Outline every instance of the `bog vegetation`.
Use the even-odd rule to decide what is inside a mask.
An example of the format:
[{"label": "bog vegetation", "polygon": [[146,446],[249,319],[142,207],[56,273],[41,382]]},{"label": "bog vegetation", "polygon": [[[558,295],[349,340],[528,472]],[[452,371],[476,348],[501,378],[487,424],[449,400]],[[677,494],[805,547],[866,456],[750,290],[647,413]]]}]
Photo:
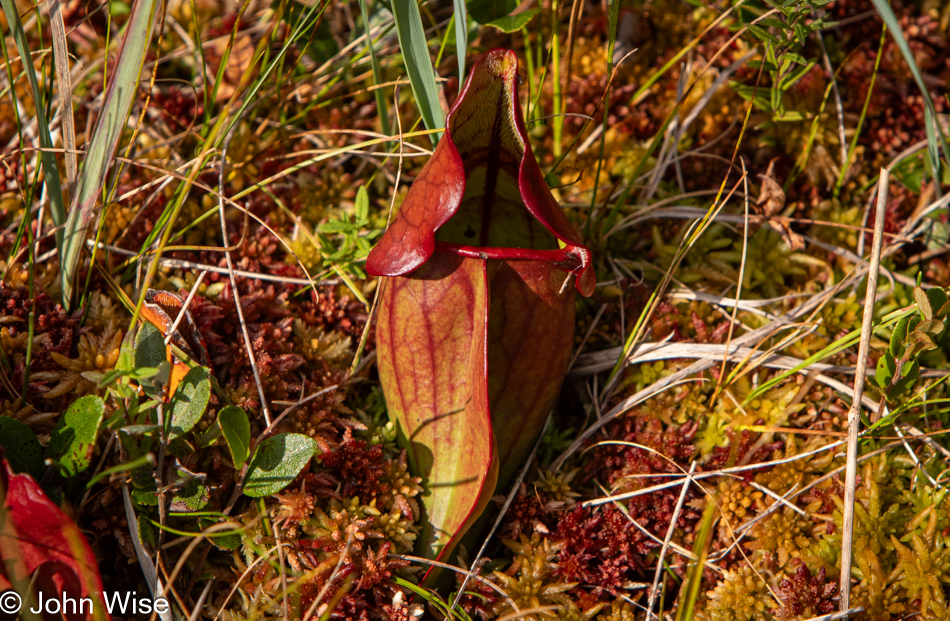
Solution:
[{"label": "bog vegetation", "polygon": [[[950,6],[929,0],[514,1],[312,0],[0,1],[5,46],[0,85],[0,491],[0,590],[33,588],[165,594],[175,619],[337,619],[806,620],[848,609],[860,621],[950,618],[950,496],[948,492],[948,215],[947,81],[950,77]],[[575,299],[574,345],[565,382],[541,435],[437,576],[419,550],[428,483],[412,467],[389,416],[378,373],[374,322],[380,280],[366,273],[366,262],[434,148],[464,79],[481,53],[499,47],[513,50],[521,66],[518,91],[527,135],[551,192],[592,253],[595,293]]]}]

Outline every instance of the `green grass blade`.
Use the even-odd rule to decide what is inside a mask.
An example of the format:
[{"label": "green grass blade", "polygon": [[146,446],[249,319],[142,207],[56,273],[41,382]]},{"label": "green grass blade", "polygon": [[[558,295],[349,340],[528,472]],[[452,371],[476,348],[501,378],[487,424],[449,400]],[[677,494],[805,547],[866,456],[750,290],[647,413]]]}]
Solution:
[{"label": "green grass blade", "polygon": [[[804,360],[793,368],[779,374],[763,384],[746,397],[743,403],[747,403],[761,396],[793,375],[812,365],[820,362],[852,346],[860,340],[861,328],[857,328],[836,340],[821,350]],[[872,326],[872,334],[876,334],[890,327],[902,318],[910,315],[916,311],[916,305],[906,309],[902,309],[888,314],[876,325]],[[737,368],[730,374],[725,383],[730,383],[739,369]]]},{"label": "green grass blade", "polygon": [[[414,96],[425,126],[430,130],[444,128],[445,118],[439,102],[438,91],[433,66],[429,55],[425,33],[418,5],[415,0],[393,0],[392,5],[400,46]],[[441,137],[441,131],[431,136],[434,145]]]},{"label": "green grass blade", "polygon": [[[367,3],[368,0],[359,0],[359,4],[366,34],[367,42],[367,48],[369,49],[374,83],[377,86],[383,83],[380,67],[375,52],[373,41],[370,34],[371,26],[368,14]],[[376,88],[374,92],[375,99],[377,106],[378,115],[380,119],[382,132],[387,135],[392,135],[387,103],[382,89]]]},{"label": "green grass blade", "polygon": [[149,43],[152,37],[156,6],[156,0],[138,0],[133,5],[122,44],[98,120],[86,153],[66,224],[64,248],[61,254],[61,264],[64,304],[68,306],[72,303],[74,288],[73,281],[76,275],[87,229],[97,197],[101,191],[129,116],[135,96]]},{"label": "green grass blade", "polygon": [[51,216],[57,228],[55,235],[57,248],[62,252],[64,233],[61,227],[66,221],[66,212],[60,180],[60,176],[46,115],[45,102],[36,76],[22,23],[13,0],[0,0],[0,5],[3,9],[30,85],[34,100],[40,143],[42,150],[40,159],[43,167],[51,206]]},{"label": "green grass blade", "polygon": [[[608,81],[607,91],[604,96],[604,106],[599,149],[599,153],[594,176],[594,182],[588,214],[584,227],[585,236],[589,235],[597,200],[598,188],[601,170],[604,162],[605,156],[606,135],[608,130],[610,93],[611,85]],[[607,74],[611,75],[613,68],[613,57],[615,48],[617,28],[619,21],[619,14],[620,0],[613,0],[609,2],[608,21]]]},{"label": "green grass blade", "polygon": [[[872,0],[877,11],[881,16],[891,35],[901,52],[912,74],[920,89],[924,99],[926,116],[926,125],[931,161],[936,179],[940,180],[938,151],[942,151],[946,161],[950,163],[950,155],[945,137],[942,130],[936,122],[936,113],[932,99],[916,61],[907,41],[901,29],[900,24],[888,0]],[[939,182],[935,185],[939,189]]]},{"label": "green grass blade", "polygon": [[453,0],[456,47],[457,51],[457,59],[459,67],[459,85],[464,84],[465,71],[466,67],[467,39],[467,9],[465,0]]},{"label": "green grass blade", "polygon": [[562,96],[562,79],[560,63],[561,54],[559,37],[560,25],[558,14],[561,4],[556,0],[552,3],[551,14],[551,21],[552,39],[551,43],[553,95],[552,99],[553,111],[552,125],[553,135],[553,142],[552,151],[555,157],[560,159],[563,153],[562,138],[564,119],[564,102]]},{"label": "green grass blade", "polygon": [[702,584],[703,573],[709,553],[710,535],[713,531],[713,526],[718,513],[718,506],[713,497],[708,496],[707,506],[704,511],[692,551],[696,561],[689,566],[685,580],[681,586],[679,604],[677,608],[676,621],[685,621],[689,619],[693,619],[695,607]]},{"label": "green grass blade", "polygon": [[846,165],[842,167],[835,185],[834,192],[834,196],[837,198],[853,158],[870,103],[879,69],[881,59],[883,55],[887,27],[885,24],[882,28],[881,37],[864,104],[856,127],[847,153]]}]

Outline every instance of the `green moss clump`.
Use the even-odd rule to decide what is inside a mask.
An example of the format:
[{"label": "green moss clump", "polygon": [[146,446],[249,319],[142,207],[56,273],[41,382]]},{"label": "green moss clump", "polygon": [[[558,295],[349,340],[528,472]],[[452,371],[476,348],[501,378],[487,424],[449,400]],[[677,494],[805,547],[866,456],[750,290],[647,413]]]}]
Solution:
[{"label": "green moss clump", "polygon": [[697,621],[770,621],[775,618],[774,613],[779,607],[779,603],[774,599],[763,576],[747,564],[734,571],[727,571],[721,582],[711,591],[706,594],[707,604],[704,610],[697,614]]}]

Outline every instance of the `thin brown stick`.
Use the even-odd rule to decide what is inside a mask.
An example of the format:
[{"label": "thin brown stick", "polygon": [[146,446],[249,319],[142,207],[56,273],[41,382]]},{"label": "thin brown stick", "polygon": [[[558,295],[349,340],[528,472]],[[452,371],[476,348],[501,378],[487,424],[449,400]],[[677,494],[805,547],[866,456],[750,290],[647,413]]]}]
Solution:
[{"label": "thin brown stick", "polygon": [[607,307],[607,303],[603,303],[600,307],[594,317],[587,331],[578,346],[568,366],[568,370],[572,369],[578,358],[581,354],[587,342],[591,336],[600,319]]},{"label": "thin brown stick", "polygon": [[848,415],[848,432],[841,561],[840,590],[840,609],[843,613],[850,608],[850,597],[855,494],[856,490],[858,436],[860,424],[860,414],[873,320],[873,314],[883,238],[884,211],[887,203],[889,170],[882,167],[879,181],[874,235],[867,284],[862,322],[862,330],[858,353],[857,368],[851,406]]},{"label": "thin brown stick", "polygon": [[[230,251],[225,250],[225,255],[234,302],[250,365],[252,370],[259,396],[261,409],[267,426],[271,425],[272,419],[266,396],[263,389],[261,378],[250,336],[244,316]],[[227,149],[235,132],[231,131],[227,136],[222,146],[219,170],[219,187],[224,188],[224,171]],[[219,197],[219,217],[222,236],[222,245],[227,247],[228,239],[225,212],[225,205],[223,197]],[[237,122],[233,127],[237,129]]]},{"label": "thin brown stick", "polygon": [[[382,290],[386,285],[387,280],[379,277],[372,302],[369,309],[368,316],[350,367],[349,375],[350,381],[362,366],[360,357],[365,348],[370,331],[375,319]],[[395,206],[395,200],[399,190],[400,181],[402,174],[405,139],[399,111],[399,85],[394,88],[394,107],[398,133],[399,156],[391,200],[387,217],[387,230],[390,224]],[[375,355],[374,351],[369,355]]]},{"label": "thin brown stick", "polygon": [[660,584],[660,580],[664,569],[664,557],[670,545],[677,521],[685,500],[692,477],[695,471],[697,463],[694,460],[691,464],[690,470],[685,479],[673,514],[670,523],[657,563],[653,584],[649,594],[649,599],[647,607],[647,621],[651,621],[654,618],[659,618],[653,610]]}]

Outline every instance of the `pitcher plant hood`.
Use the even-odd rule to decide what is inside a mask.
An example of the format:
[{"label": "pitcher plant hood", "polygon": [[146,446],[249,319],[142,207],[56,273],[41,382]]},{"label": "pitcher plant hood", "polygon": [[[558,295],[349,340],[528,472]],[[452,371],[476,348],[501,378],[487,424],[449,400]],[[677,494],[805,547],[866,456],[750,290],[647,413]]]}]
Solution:
[{"label": "pitcher plant hood", "polygon": [[405,197],[397,217],[370,254],[365,265],[370,275],[397,276],[408,274],[429,260],[437,249],[470,258],[547,261],[576,276],[576,288],[584,297],[593,293],[594,281],[590,251],[584,246],[577,230],[565,217],[549,189],[527,139],[522,111],[517,99],[518,61],[514,52],[497,48],[483,55],[473,67],[470,76],[446,120],[446,132]]}]

